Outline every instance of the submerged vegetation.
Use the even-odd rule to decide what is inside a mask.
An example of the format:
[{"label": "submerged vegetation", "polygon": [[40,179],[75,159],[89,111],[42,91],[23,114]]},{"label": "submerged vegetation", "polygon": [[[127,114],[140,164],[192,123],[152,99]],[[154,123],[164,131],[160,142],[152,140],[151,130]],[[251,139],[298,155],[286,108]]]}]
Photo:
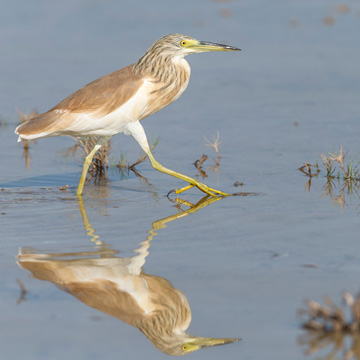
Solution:
[{"label": "submerged vegetation", "polygon": [[325,172],[326,183],[323,187],[324,191],[322,197],[329,196],[334,205],[339,205],[342,209],[348,205],[346,198],[356,198],[356,200],[360,200],[359,189],[360,191],[360,173],[359,162],[356,163],[352,160],[346,161],[347,152],[345,154],[341,146],[339,154],[335,154],[329,153],[329,155],[320,154],[324,170],[321,170],[319,163],[306,163],[298,169],[308,178],[305,188],[306,190],[310,191],[313,178],[318,178],[321,173]]},{"label": "submerged vegetation", "polygon": [[302,326],[307,332],[298,338],[299,345],[306,347],[305,353],[309,355],[326,348],[331,347],[332,349],[329,355],[323,358],[330,359],[334,359],[339,351],[343,354],[343,359],[355,359],[360,360],[360,293],[355,298],[348,292],[344,292],[343,299],[346,306],[342,307],[335,305],[329,297],[325,297],[324,306],[313,300],[307,300],[305,303],[305,308],[299,309],[298,314],[302,322]]}]

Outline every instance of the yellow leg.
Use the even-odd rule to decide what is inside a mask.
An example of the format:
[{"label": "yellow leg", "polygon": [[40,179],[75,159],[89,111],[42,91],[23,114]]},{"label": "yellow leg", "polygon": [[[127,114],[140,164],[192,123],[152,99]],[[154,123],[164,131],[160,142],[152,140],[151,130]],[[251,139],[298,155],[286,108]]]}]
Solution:
[{"label": "yellow leg", "polygon": [[77,191],[77,196],[80,197],[82,196],[85,183],[88,171],[89,168],[92,162],[92,160],[95,154],[101,147],[103,145],[111,138],[108,137],[101,137],[103,138],[99,138],[99,139],[93,150],[86,156],[84,163],[81,177],[79,183]]},{"label": "yellow leg", "polygon": [[125,133],[133,136],[134,138],[148,156],[153,168],[157,170],[180,179],[189,183],[189,185],[180,189],[174,190],[175,193],[178,194],[189,189],[194,186],[210,196],[227,196],[232,195],[217,190],[209,187],[206,185],[190,177],[169,169],[163,166],[155,160],[150,150],[144,129],[138,120],[133,122],[129,122],[124,129]]},{"label": "yellow leg", "polygon": [[193,187],[195,186],[191,184],[189,185],[188,185],[182,188],[174,190],[171,190],[168,194],[168,195],[173,192],[177,194],[179,194],[192,188]]},{"label": "yellow leg", "polygon": [[218,196],[216,195],[225,196],[229,196],[231,195],[215,189],[211,188],[195,179],[177,172],[169,169],[163,166],[157,162],[150,151],[148,151],[147,154],[154,169],[188,182],[191,185],[172,191],[178,194],[191,188],[195,186],[200,190],[207,194],[211,196]]}]

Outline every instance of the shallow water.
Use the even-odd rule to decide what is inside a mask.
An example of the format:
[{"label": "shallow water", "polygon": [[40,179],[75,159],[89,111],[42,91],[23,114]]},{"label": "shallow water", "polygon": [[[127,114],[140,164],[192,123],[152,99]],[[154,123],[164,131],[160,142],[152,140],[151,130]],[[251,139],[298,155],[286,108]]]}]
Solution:
[{"label": "shallow water", "polygon": [[[324,194],[325,178],[313,178],[310,191],[305,188],[308,179],[297,170],[305,162],[321,161],[319,154],[339,151],[341,145],[355,161],[358,156],[359,73],[360,53],[357,35],[360,29],[360,4],[354,1],[280,2],[218,1],[182,2],[176,6],[164,1],[153,3],[138,0],[130,3],[67,1],[54,5],[44,1],[1,4],[0,111],[1,120],[0,197],[1,243],[0,247],[1,305],[0,346],[5,359],[90,359],[122,357],[156,359],[169,358],[135,327],[85,304],[48,279],[40,280],[17,265],[19,248],[35,254],[71,253],[67,256],[77,260],[80,253],[100,251],[104,247],[127,260],[154,232],[143,269],[146,274],[166,279],[184,294],[191,308],[192,321],[187,332],[195,336],[241,338],[242,342],[198,351],[190,356],[196,359],[284,359],[325,358],[331,347],[310,356],[305,355],[306,347],[298,344],[302,331],[296,312],[307,297],[321,302],[326,293],[339,304],[342,291],[358,293],[360,272],[358,198],[345,193],[347,205],[343,209]],[[142,123],[150,139],[161,136],[154,154],[160,163],[193,177],[198,173],[192,163],[204,153],[210,157],[203,166],[209,176],[203,182],[227,192],[250,192],[258,195],[226,198],[186,212],[188,206],[177,207],[166,196],[169,190],[182,186],[182,182],[153,170],[147,161],[136,167],[149,182],[142,181],[133,174],[124,178],[110,169],[108,184],[101,186],[90,184],[85,187],[84,204],[78,202],[75,193],[81,170],[80,158],[66,158],[61,154],[74,143],[70,138],[44,139],[30,145],[30,162],[27,170],[22,147],[12,133],[17,123],[16,108],[28,113],[35,107],[42,113],[70,93],[91,80],[135,61],[157,37],[172,32],[181,32],[204,40],[227,43],[242,48],[242,53],[199,54],[187,57],[193,71],[188,89],[175,103]],[[133,139],[120,134],[113,139],[112,159],[117,160],[122,150],[130,163],[137,159],[140,149]],[[217,154],[205,145],[219,130],[221,165],[216,173],[209,168]],[[202,195],[196,190],[190,190],[181,197],[192,205],[201,201]],[[22,297],[18,279],[27,291]],[[233,187],[236,181],[245,183],[240,187]],[[58,190],[69,183],[67,190]],[[338,7],[345,4],[349,10]]]}]

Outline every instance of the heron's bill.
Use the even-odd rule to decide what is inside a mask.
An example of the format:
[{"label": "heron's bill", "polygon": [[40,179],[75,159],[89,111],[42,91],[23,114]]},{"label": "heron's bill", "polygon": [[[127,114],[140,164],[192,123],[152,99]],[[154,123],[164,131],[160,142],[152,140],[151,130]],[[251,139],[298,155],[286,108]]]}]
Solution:
[{"label": "heron's bill", "polygon": [[203,41],[199,41],[197,44],[193,44],[189,46],[193,51],[197,52],[201,52],[220,51],[240,51],[241,49],[232,46],[221,44]]},{"label": "heron's bill", "polygon": [[203,348],[222,345],[239,342],[242,339],[236,338],[208,338],[198,337],[193,340],[188,342],[184,345],[188,348],[183,350],[188,351],[192,351],[197,350],[201,348]]}]

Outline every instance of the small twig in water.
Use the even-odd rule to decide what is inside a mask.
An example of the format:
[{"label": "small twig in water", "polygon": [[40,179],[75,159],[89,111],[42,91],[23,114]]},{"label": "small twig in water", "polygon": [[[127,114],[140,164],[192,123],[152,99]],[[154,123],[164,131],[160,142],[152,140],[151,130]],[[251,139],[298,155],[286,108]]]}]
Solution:
[{"label": "small twig in water", "polygon": [[27,291],[24,285],[20,279],[17,279],[17,282],[20,288],[21,292],[19,297],[17,301],[17,303],[18,305],[22,303],[22,302],[26,300],[26,297]]},{"label": "small twig in water", "polygon": [[204,178],[208,177],[208,176],[204,170],[202,169],[202,165],[208,158],[208,156],[204,154],[203,154],[201,158],[195,161],[194,164],[202,178]]},{"label": "small twig in water", "polygon": [[209,168],[211,169],[215,171],[216,171],[220,164],[221,156],[219,150],[221,143],[219,140],[219,132],[217,132],[217,137],[213,136],[213,142],[209,141],[205,136],[205,140],[208,142],[204,145],[214,149],[217,155],[217,159],[212,158],[215,164],[215,165]]},{"label": "small twig in water", "polygon": [[[21,141],[23,145],[23,152],[22,156],[25,160],[25,168],[28,169],[30,168],[30,158],[31,160],[30,153],[30,141],[33,143],[36,143],[36,140],[25,140],[22,139]],[[22,112],[19,110],[17,110],[18,116],[20,123],[24,123],[39,114],[35,108],[31,113],[27,114]]]}]

